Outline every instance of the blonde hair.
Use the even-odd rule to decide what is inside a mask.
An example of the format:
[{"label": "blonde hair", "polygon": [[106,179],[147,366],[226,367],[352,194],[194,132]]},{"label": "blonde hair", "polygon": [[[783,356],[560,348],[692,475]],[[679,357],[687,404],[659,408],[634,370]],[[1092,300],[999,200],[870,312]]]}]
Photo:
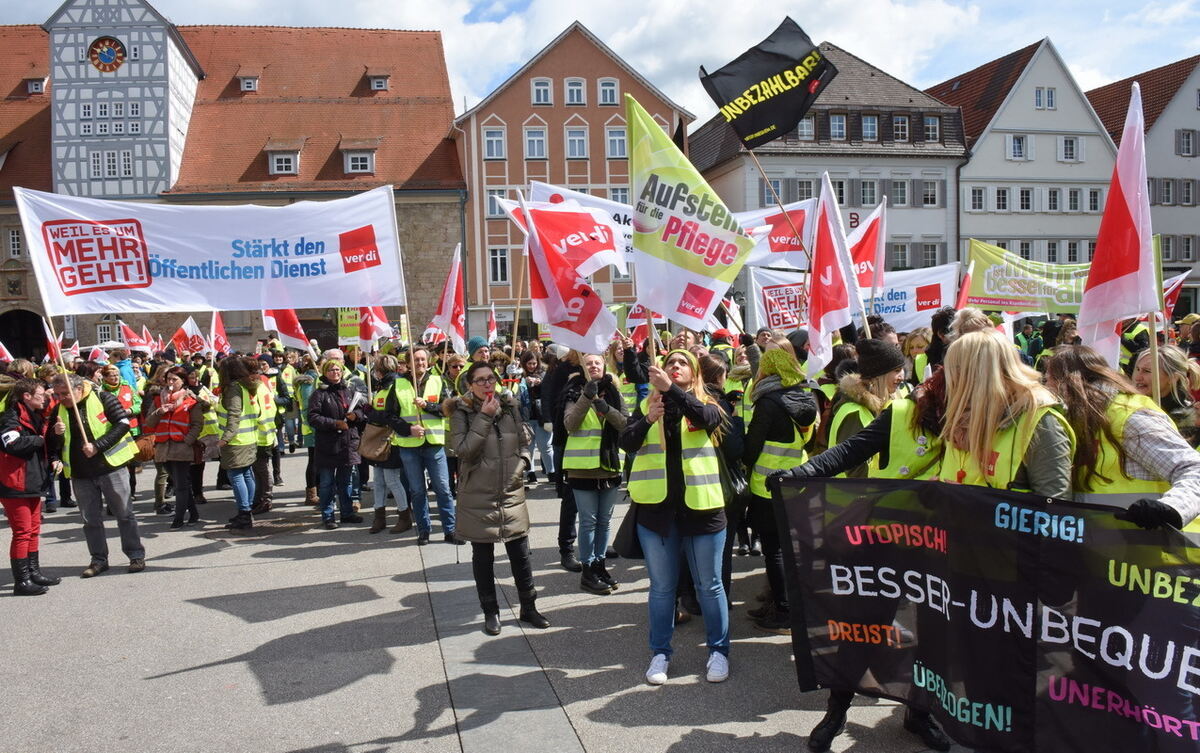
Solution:
[{"label": "blonde hair", "polygon": [[932,330],[928,327],[920,327],[913,330],[906,335],[902,344],[902,353],[907,358],[911,358],[911,348],[915,346],[916,341],[923,340],[927,347],[932,341]]},{"label": "blonde hair", "polygon": [[946,393],[946,412],[942,438],[968,453],[978,466],[981,473],[986,475],[985,460],[991,457],[995,435],[1007,423],[1036,409],[1056,402],[1052,395],[1040,382],[1040,375],[1020,361],[1015,349],[995,328],[963,334],[948,347],[944,362]]},{"label": "blonde hair", "polygon": [[[1163,374],[1168,377],[1171,394],[1179,405],[1191,405],[1193,401],[1191,395],[1192,391],[1200,390],[1200,365],[1188,358],[1187,354],[1180,347],[1169,345],[1158,345],[1159,364]],[[1147,348],[1139,353],[1135,362],[1135,367],[1142,359],[1150,356],[1151,350]]]},{"label": "blonde hair", "polygon": [[995,323],[978,308],[968,307],[957,312],[951,324],[951,338],[956,339],[970,333],[995,329]]}]

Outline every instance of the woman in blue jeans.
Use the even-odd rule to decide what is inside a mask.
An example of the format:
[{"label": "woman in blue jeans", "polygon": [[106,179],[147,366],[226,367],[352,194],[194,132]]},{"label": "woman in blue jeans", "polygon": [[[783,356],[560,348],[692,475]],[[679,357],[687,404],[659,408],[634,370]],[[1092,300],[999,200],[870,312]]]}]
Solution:
[{"label": "woman in blue jeans", "polygon": [[601,595],[610,593],[618,587],[606,569],[605,556],[609,539],[610,522],[621,484],[621,465],[618,445],[620,433],[627,423],[619,390],[610,374],[606,374],[603,355],[590,354],[580,357],[583,372],[570,375],[562,393],[563,422],[568,434],[560,466],[574,494],[577,509],[579,558],[582,565],[580,588]]},{"label": "woman in blue jeans", "polygon": [[718,683],[728,678],[729,623],[728,608],[721,577],[726,521],[717,452],[725,416],[716,401],[704,388],[697,360],[689,351],[676,349],[669,352],[662,367],[648,366],[651,394],[643,400],[619,439],[622,450],[635,454],[627,486],[637,517],[637,529],[650,577],[649,602],[649,641],[652,659],[646,673],[647,682],[656,686],[666,682],[671,650],[681,550],[691,570],[705,624],[708,652],[706,680]]},{"label": "woman in blue jeans", "polygon": [[268,389],[257,375],[253,359],[232,355],[221,360],[218,367],[220,391],[220,401],[217,407],[218,422],[221,433],[219,443],[221,468],[225,470],[234,494],[237,512],[225,527],[233,530],[251,529],[253,525],[251,507],[255,492],[253,465],[257,456],[257,429],[259,406],[255,397],[260,389]]},{"label": "woman in blue jeans", "polygon": [[311,394],[308,410],[308,419],[315,436],[315,452],[322,517],[325,529],[336,529],[339,525],[334,513],[334,495],[338,498],[342,524],[361,523],[364,519],[353,510],[351,499],[351,469],[361,462],[359,451],[360,427],[366,406],[356,406],[358,392],[342,377],[347,368],[341,360],[330,359],[321,363],[319,387]]}]

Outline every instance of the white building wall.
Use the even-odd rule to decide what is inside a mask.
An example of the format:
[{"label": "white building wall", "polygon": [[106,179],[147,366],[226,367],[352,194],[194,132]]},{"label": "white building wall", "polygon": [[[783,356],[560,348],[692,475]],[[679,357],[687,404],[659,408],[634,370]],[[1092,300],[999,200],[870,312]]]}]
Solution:
[{"label": "white building wall", "polygon": [[[972,149],[971,159],[960,174],[959,200],[961,204],[960,252],[964,254],[970,238],[1003,244],[1016,253],[1028,241],[1031,259],[1065,262],[1069,242],[1078,244],[1079,261],[1087,261],[1087,243],[1096,237],[1115,158],[1115,148],[1092,109],[1052,46],[1047,42],[1040,47],[992,121]],[[1014,159],[1013,138],[1025,139],[1025,159]],[[1076,160],[1064,159],[1064,139],[1075,139]],[[984,190],[983,210],[973,205],[973,189]],[[1070,209],[1071,191],[1078,191],[1079,209]],[[1049,243],[1057,243],[1057,259],[1048,259]],[[1022,190],[1029,192],[1029,209],[1021,209]],[[1049,89],[1054,89],[1054,109],[1046,106]],[[1042,108],[1037,107],[1036,92],[1041,89]],[[1002,205],[1002,193],[1007,191],[1007,209]],[[1053,209],[1053,192],[1057,192],[1057,209]]]},{"label": "white building wall", "polygon": [[198,84],[198,80],[180,48],[172,41],[168,39],[167,43],[168,57],[168,110],[165,124],[169,155],[169,175],[164,176],[166,187],[172,187],[178,178],[189,124]]}]

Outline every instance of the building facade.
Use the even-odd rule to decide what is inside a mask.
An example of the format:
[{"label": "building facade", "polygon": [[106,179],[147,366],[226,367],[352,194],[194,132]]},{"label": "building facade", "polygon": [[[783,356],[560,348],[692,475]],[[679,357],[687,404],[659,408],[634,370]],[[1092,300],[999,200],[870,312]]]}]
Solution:
[{"label": "building facade", "polygon": [[[888,205],[888,269],[903,269],[934,266],[954,259],[957,231],[956,173],[966,156],[960,112],[826,41],[818,48],[839,70],[837,75],[795,130],[755,150],[767,178],[763,178],[752,158],[720,114],[702,126],[690,137],[690,157],[709,183],[735,212],[775,205],[775,193],[786,203],[818,196],[823,172],[829,172],[847,230],[857,226],[885,198]],[[746,294],[745,271],[734,286]]]},{"label": "building facade", "polygon": [[1115,145],[1049,39],[1044,39],[928,89],[926,93],[962,110],[969,160],[959,172],[959,259],[964,257],[971,238],[1001,246],[1028,259],[1061,263],[1085,262],[1091,259],[1115,159]]},{"label": "building facade", "polygon": [[[0,111],[0,271],[5,287],[0,302],[0,339],[18,354],[38,356],[44,351],[40,298],[28,261],[12,194],[15,186],[89,197],[207,205],[252,203],[270,205],[344,197],[382,185],[393,185],[412,325],[421,329],[435,309],[454,246],[461,241],[466,192],[453,143],[446,137],[454,116],[440,33],[354,29],[173,25],[144,0],[68,0],[41,26],[0,26],[9,54],[0,64],[0,86],[13,93]],[[103,317],[79,316],[56,323],[85,345],[115,338],[117,318],[169,337],[189,314],[206,328],[209,312],[123,315],[115,311]],[[224,312],[226,327],[235,348],[248,348],[263,331],[259,311]],[[336,329],[336,309],[318,308],[297,311],[309,334],[330,345]],[[395,321],[401,310],[387,311]]]},{"label": "building facade", "polygon": [[1145,147],[1153,232],[1159,235],[1164,278],[1187,272],[1189,276],[1176,308],[1176,317],[1200,310],[1200,275],[1197,271],[1197,255],[1200,251],[1200,146],[1200,56],[1193,56],[1090,91],[1087,96],[1114,141],[1120,143],[1133,81],[1138,82],[1141,90],[1145,131]]},{"label": "building facade", "polygon": [[[624,94],[632,94],[669,134],[690,123],[692,115],[670,100],[581,24],[576,21],[473,108],[454,119],[453,135],[469,192],[464,263],[469,332],[484,333],[489,310],[494,303],[501,334],[509,331],[519,296],[522,310],[520,331],[523,337],[535,333],[528,305],[528,282],[522,274],[523,235],[502,212],[495,198],[516,199],[516,191],[527,192],[531,181],[541,181],[625,203],[629,203],[628,138],[625,119]],[[593,274],[592,284],[609,303],[633,301],[636,275],[621,278],[610,267]]]}]

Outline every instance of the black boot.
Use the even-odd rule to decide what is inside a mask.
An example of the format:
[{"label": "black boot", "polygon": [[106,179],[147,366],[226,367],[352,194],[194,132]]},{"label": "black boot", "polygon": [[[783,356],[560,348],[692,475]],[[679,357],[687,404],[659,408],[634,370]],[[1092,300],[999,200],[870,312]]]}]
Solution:
[{"label": "black boot", "polygon": [[595,562],[584,565],[581,574],[580,586],[581,590],[600,595],[608,595],[612,590],[609,585],[598,577],[596,563]]},{"label": "black boot", "polygon": [[225,527],[231,530],[248,530],[253,528],[253,519],[250,511],[239,511],[234,517]]},{"label": "black boot", "polygon": [[521,607],[519,615],[519,620],[539,629],[545,629],[551,626],[548,619],[538,612],[536,605],[536,591],[530,591],[528,592],[519,592],[519,595]]},{"label": "black boot", "polygon": [[39,553],[35,551],[28,553],[28,560],[30,579],[34,584],[41,586],[54,586],[61,584],[61,578],[47,576],[41,572],[39,561]]},{"label": "black boot", "polygon": [[565,570],[569,572],[581,572],[583,568],[576,556],[573,549],[561,553],[560,566]]},{"label": "black boot", "polygon": [[493,601],[488,603],[480,603],[484,614],[484,623],[483,630],[486,634],[494,636],[500,634],[501,630],[501,623],[499,615],[499,607],[497,601]]},{"label": "black boot", "polygon": [[[14,582],[13,591],[14,595],[39,595],[47,593],[49,589],[45,586],[34,583],[31,579],[28,558],[10,559]],[[524,608],[521,613],[524,614]]]},{"label": "black boot", "polygon": [[951,746],[950,740],[940,728],[928,712],[917,711],[909,708],[906,712],[903,724],[904,728],[918,737],[927,748],[938,751],[949,751]]},{"label": "black boot", "polygon": [[846,720],[846,713],[853,698],[853,692],[843,691],[831,691],[827,705],[827,710],[823,718],[813,729],[808,738],[807,743],[809,750],[819,753],[829,750],[833,740],[844,728]]},{"label": "black boot", "polygon": [[618,585],[606,569],[606,559],[601,559],[596,561],[596,575],[601,581],[608,585],[610,589],[614,591],[618,589]]}]

